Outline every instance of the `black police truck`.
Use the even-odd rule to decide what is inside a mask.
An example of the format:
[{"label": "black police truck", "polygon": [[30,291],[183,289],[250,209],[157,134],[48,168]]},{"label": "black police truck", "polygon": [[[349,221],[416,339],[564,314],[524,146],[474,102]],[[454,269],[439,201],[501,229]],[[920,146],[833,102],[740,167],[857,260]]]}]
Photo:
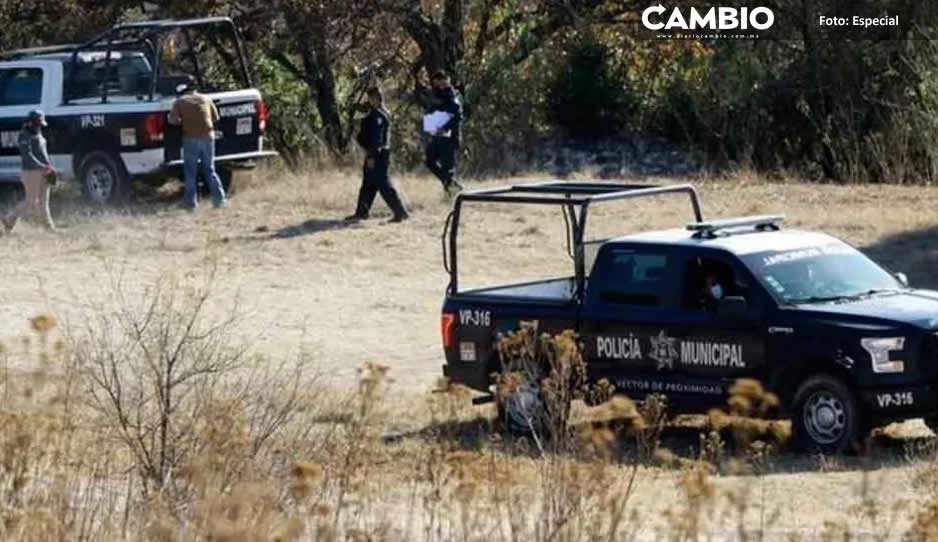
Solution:
[{"label": "black police truck", "polygon": [[0,53],[0,183],[19,181],[20,162],[16,137],[30,109],[43,109],[48,123],[46,133],[50,158],[65,180],[77,180],[89,201],[100,204],[116,203],[126,196],[132,179],[158,182],[181,175],[181,129],[168,123],[168,114],[180,83],[195,80],[201,92],[213,99],[222,117],[215,130],[217,170],[228,190],[236,170],[254,166],[256,160],[277,154],[265,149],[267,109],[259,91],[253,87],[236,26],[226,16],[196,19],[145,21],[118,25],[85,43],[51,46]]},{"label": "black police truck", "polygon": [[[590,380],[608,379],[619,391],[639,400],[651,393],[665,394],[675,412],[698,413],[726,404],[729,389],[737,378],[755,378],[780,397],[780,414],[791,419],[795,440],[802,448],[837,454],[855,447],[872,427],[912,418],[923,418],[934,431],[938,422],[935,381],[938,374],[938,292],[911,288],[904,274],[889,272],[846,242],[822,233],[784,229],[782,216],[760,216],[704,221],[693,185],[649,185],[552,181],[470,192],[457,195],[443,234],[444,261],[450,277],[440,321],[446,361],[442,371],[452,381],[486,393],[473,402],[497,401],[510,427],[520,431],[545,406],[536,383],[523,384],[507,399],[494,398],[490,374],[502,370],[495,343],[500,333],[518,329],[521,322],[536,322],[539,332],[577,331],[582,341]],[[567,247],[574,266],[571,275],[530,282],[460,290],[458,268],[458,234],[463,206],[493,203],[560,207],[567,225]],[[689,196],[694,218],[686,227],[600,239],[587,239],[587,212],[609,201],[683,193]]]}]

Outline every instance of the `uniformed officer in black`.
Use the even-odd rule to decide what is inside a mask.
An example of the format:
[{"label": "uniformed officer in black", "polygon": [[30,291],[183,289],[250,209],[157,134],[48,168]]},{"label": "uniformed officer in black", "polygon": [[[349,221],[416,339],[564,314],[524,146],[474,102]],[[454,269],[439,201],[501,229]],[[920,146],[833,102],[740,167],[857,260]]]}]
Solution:
[{"label": "uniformed officer in black", "polygon": [[449,76],[444,71],[437,71],[432,78],[432,83],[434,88],[429,113],[436,111],[444,111],[452,115],[451,119],[438,130],[432,134],[426,152],[426,164],[428,168],[441,182],[445,191],[450,194],[453,189],[462,189],[462,185],[454,179],[456,155],[460,145],[461,134],[462,108],[461,98],[451,84]]},{"label": "uniformed officer in black", "polygon": [[390,156],[390,116],[384,107],[383,95],[379,87],[370,87],[366,93],[369,112],[362,120],[360,130],[357,136],[357,142],[367,154],[363,168],[363,179],[359,194],[356,211],[353,215],[348,216],[345,220],[360,220],[367,219],[375,197],[378,191],[393,213],[393,218],[388,222],[395,223],[400,222],[409,218],[398,192],[391,183],[389,176]]}]

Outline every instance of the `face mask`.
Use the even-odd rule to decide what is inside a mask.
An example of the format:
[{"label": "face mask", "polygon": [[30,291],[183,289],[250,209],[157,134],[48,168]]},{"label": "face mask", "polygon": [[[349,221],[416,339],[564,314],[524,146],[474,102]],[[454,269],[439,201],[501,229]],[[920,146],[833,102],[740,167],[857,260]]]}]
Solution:
[{"label": "face mask", "polygon": [[720,284],[715,284],[715,285],[711,287],[711,293],[714,299],[721,299],[723,294],[722,288]]}]

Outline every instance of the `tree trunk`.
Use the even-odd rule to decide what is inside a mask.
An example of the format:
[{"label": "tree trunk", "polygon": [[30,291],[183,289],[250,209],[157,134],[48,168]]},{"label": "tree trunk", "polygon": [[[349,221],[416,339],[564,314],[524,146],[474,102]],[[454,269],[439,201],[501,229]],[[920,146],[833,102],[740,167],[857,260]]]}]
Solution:
[{"label": "tree trunk", "polygon": [[290,32],[290,40],[299,54],[303,68],[291,65],[289,60],[282,52],[276,51],[271,56],[304,81],[310,88],[314,97],[316,109],[323,125],[325,142],[333,155],[340,156],[348,153],[348,140],[344,135],[342,119],[340,112],[339,100],[331,55],[328,48],[327,19],[324,13],[317,13],[316,7],[312,13],[307,13],[301,5],[298,10],[290,1],[283,4],[283,13]]}]

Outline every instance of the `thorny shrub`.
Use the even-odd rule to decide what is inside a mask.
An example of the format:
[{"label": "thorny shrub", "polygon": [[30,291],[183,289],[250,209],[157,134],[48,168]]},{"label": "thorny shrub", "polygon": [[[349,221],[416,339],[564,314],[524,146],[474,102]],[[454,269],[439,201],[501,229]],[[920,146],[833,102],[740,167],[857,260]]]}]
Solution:
[{"label": "thorny shrub", "polygon": [[58,322],[51,315],[41,314],[30,319],[30,334],[23,336],[18,349],[0,342],[0,540],[82,540],[95,538],[120,526],[121,519],[116,510],[120,496],[110,489],[106,479],[116,474],[115,465],[120,455],[98,445],[98,440],[108,429],[95,427],[82,409],[82,389],[79,370],[67,354],[65,344],[58,335]]},{"label": "thorny shrub", "polygon": [[731,435],[736,451],[755,457],[763,457],[776,451],[790,439],[790,423],[766,418],[780,405],[777,396],[773,393],[766,391],[758,380],[745,378],[736,380],[730,388],[727,409],[712,409],[708,414],[711,429],[719,433],[727,432]]},{"label": "thorny shrub", "polygon": [[[502,405],[522,386],[532,386],[537,392],[543,404],[543,412],[536,414],[536,419],[528,420],[532,435],[539,449],[544,452],[545,437],[550,436],[553,450],[557,451],[570,446],[570,420],[573,401],[585,399],[594,404],[606,402],[615,395],[615,388],[606,380],[591,385],[587,378],[586,364],[583,355],[583,346],[574,330],[566,330],[558,334],[538,333],[537,322],[522,322],[519,329],[499,336],[497,340],[497,349],[502,370],[492,376],[495,381],[496,399]],[[627,415],[624,420],[631,429],[642,421],[640,416]],[[618,403],[618,408],[622,409],[622,403]]]},{"label": "thorny shrub", "polygon": [[[775,448],[765,445],[762,456],[742,452],[731,458],[720,431],[752,446],[777,437],[769,425],[758,436],[746,429],[736,437],[732,417],[765,415],[775,400],[754,382],[738,382],[726,409],[707,432],[696,458],[684,458],[657,446],[667,405],[653,396],[637,404],[605,387],[606,399],[583,411],[589,423],[565,426],[565,448],[520,455],[495,434],[461,439],[455,419],[467,419],[468,389],[452,385],[431,397],[434,424],[445,424],[446,430],[423,433],[424,439],[404,439],[388,445],[381,438],[390,421],[390,369],[374,362],[363,366],[357,388],[347,397],[330,396],[290,363],[249,379],[250,371],[232,374],[199,398],[205,402],[179,419],[191,444],[160,490],[143,491],[135,452],[124,444],[120,419],[102,417],[88,388],[96,384],[66,343],[55,337],[59,325],[50,315],[32,319],[32,336],[17,347],[0,347],[0,540],[267,541],[407,540],[483,542],[518,540],[576,542],[635,539],[641,529],[651,528],[664,538],[697,539],[719,522],[734,521],[738,540],[763,539],[779,517],[766,501],[764,482],[752,468]],[[639,513],[636,490],[651,473],[641,461],[626,461],[617,453],[618,435],[626,427],[636,432],[640,447],[673,466],[678,496],[658,517],[665,524],[649,526],[653,519]],[[934,539],[937,515],[933,497],[919,511],[908,540]],[[552,354],[534,360],[581,359],[574,349],[551,346],[549,340],[576,341],[572,334],[541,338]],[[878,532],[889,533],[888,517],[873,516],[874,500],[864,498],[862,514]],[[577,369],[560,369],[545,374],[577,381]],[[560,389],[559,397],[585,397]]]}]

